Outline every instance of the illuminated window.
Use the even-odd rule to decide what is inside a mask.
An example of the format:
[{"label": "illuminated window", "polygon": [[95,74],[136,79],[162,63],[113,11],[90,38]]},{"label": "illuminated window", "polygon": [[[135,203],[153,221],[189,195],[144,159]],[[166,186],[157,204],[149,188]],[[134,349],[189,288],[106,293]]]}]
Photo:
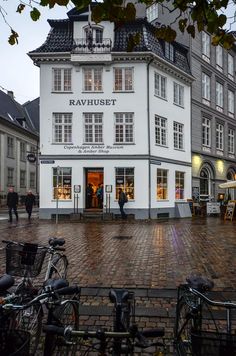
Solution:
[{"label": "illuminated window", "polygon": [[168,199],[168,171],[166,170],[161,169],[157,169],[157,200],[163,200]]},{"label": "illuminated window", "polygon": [[115,169],[116,181],[116,199],[118,199],[118,193],[120,187],[126,194],[129,200],[133,200],[134,198],[134,168],[117,168]]},{"label": "illuminated window", "polygon": [[83,90],[87,92],[101,92],[102,90],[102,69],[100,68],[85,68],[83,69],[84,79],[84,86]]},{"label": "illuminated window", "polygon": [[180,199],[184,199],[184,172],[175,171],[175,198],[176,200]]},{"label": "illuminated window", "polygon": [[71,143],[72,141],[72,113],[53,113],[53,143]]},{"label": "illuminated window", "polygon": [[114,68],[114,91],[133,91],[133,68],[128,67],[126,68],[122,68],[118,67],[120,68]]},{"label": "illuminated window", "polygon": [[71,74],[72,70],[69,68],[64,69],[60,68],[53,68],[53,88],[52,90],[56,92],[67,92],[72,90],[71,83]]},{"label": "illuminated window", "polygon": [[133,113],[115,113],[115,143],[133,143],[134,141],[134,124]]},{"label": "illuminated window", "polygon": [[156,114],[155,117],[155,142],[157,145],[166,146],[167,146],[167,119],[160,117],[159,118]]},{"label": "illuminated window", "polygon": [[101,113],[84,113],[84,143],[88,143],[95,144],[103,143],[103,114]]},{"label": "illuminated window", "polygon": [[57,196],[59,200],[66,200],[71,199],[71,186],[72,172],[72,168],[58,167],[60,168],[53,168],[53,199],[57,199]]}]

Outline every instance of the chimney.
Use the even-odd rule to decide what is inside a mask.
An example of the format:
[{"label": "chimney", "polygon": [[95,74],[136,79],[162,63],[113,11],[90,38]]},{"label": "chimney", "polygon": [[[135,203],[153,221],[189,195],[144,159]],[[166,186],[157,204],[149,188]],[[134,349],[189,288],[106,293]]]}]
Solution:
[{"label": "chimney", "polygon": [[12,99],[14,100],[14,92],[12,91],[7,91],[7,93],[11,98]]}]

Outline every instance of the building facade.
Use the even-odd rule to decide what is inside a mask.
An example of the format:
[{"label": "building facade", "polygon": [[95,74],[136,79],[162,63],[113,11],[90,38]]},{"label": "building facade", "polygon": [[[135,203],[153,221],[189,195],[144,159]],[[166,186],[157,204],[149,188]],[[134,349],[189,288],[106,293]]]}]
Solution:
[{"label": "building facade", "polygon": [[[113,24],[105,21],[97,25],[88,23],[88,12],[79,12],[74,9],[69,12],[67,20],[49,20],[51,30],[44,45],[28,54],[40,68],[40,218],[49,218],[57,212],[64,214],[83,212],[88,209],[100,209],[118,214],[118,189],[123,188],[129,199],[124,208],[138,219],[157,218],[164,214],[171,217],[178,216],[177,204],[185,204],[192,194],[191,181],[191,124],[190,111],[192,78],[187,57],[187,50],[177,43],[173,45],[173,53],[169,51],[169,45],[156,39],[154,35],[155,28],[144,19],[139,19],[115,30]],[[127,51],[130,33],[139,33],[140,41],[131,52]],[[103,187],[104,194],[103,207],[99,206],[96,194],[99,185]],[[93,188],[92,203],[88,201],[88,186]]]},{"label": "building facade", "polygon": [[[197,30],[194,40],[187,33],[183,34],[177,28],[177,41],[187,46],[189,50],[189,61],[191,68],[191,72],[195,79],[192,85],[191,114],[192,120],[192,196],[204,200],[210,199],[219,200],[220,195],[225,195],[225,199],[236,199],[235,189],[231,189],[228,191],[219,188],[219,184],[228,180],[236,180],[236,170],[235,151],[236,147],[235,136],[236,132],[235,103],[236,82],[235,71],[236,47],[226,50],[220,46],[211,46],[211,37],[208,33],[204,31],[199,34]],[[167,11],[166,6],[171,6],[171,3],[165,3],[165,7],[160,4],[154,4],[147,8],[146,15],[150,22],[156,25],[174,23],[177,13]]]},{"label": "building facade", "polygon": [[7,93],[0,91],[0,205],[2,206],[6,205],[6,196],[8,191],[8,187],[13,186],[15,190],[19,194],[20,198],[25,196],[28,190],[31,189],[35,195],[38,193],[38,183],[37,172],[38,174],[37,160],[30,162],[27,158],[29,153],[35,154],[37,159],[37,150],[39,139],[39,134],[31,118],[26,111],[24,107],[15,101],[12,91]]}]

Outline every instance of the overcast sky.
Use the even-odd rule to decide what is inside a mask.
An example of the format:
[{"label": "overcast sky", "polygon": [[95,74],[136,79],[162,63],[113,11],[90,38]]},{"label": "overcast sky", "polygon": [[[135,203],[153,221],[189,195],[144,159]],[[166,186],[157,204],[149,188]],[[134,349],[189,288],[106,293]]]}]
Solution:
[{"label": "overcast sky", "polygon": [[[33,65],[32,61],[27,54],[28,52],[37,48],[45,41],[50,28],[47,19],[67,18],[66,14],[71,8],[60,7],[58,6],[51,10],[40,7],[42,14],[41,19],[35,23],[30,19],[29,10],[26,10],[21,14],[16,13],[17,1],[13,0],[0,0],[0,5],[4,6],[4,7],[7,12],[6,18],[15,31],[19,33],[19,44],[12,46],[8,44],[8,38],[10,34],[10,29],[3,21],[0,16],[0,90],[4,89],[13,91],[16,99],[19,103],[23,103],[29,100],[32,100],[39,96],[39,68]],[[230,12],[230,16],[232,17],[236,9],[234,5]],[[232,30],[236,30],[236,22],[230,29]],[[230,22],[234,21],[231,17]]]}]

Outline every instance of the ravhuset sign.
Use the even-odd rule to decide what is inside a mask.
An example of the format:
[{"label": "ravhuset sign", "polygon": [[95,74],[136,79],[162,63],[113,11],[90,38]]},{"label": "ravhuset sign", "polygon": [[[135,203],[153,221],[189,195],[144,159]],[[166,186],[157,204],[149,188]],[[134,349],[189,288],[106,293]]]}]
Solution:
[{"label": "ravhuset sign", "polygon": [[79,99],[75,100],[71,99],[70,101],[69,99],[69,105],[72,106],[110,106],[110,105],[114,106],[117,100],[118,99]]}]

